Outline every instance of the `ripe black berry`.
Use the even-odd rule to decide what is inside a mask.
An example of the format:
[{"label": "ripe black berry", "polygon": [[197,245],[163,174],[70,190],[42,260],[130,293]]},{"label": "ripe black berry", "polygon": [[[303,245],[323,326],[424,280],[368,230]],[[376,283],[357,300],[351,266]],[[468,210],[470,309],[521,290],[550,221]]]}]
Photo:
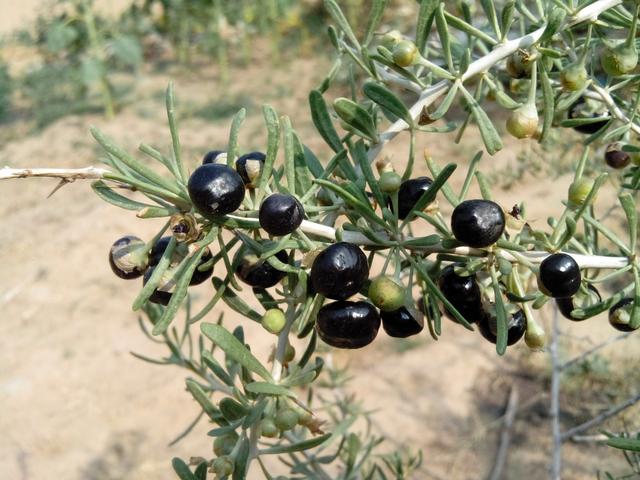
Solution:
[{"label": "ripe black berry", "polygon": [[556,253],[545,258],[540,265],[540,273],[539,278],[543,288],[554,298],[559,298],[570,297],[578,291],[581,281],[581,275],[579,267],[576,261],[569,255],[562,253]]},{"label": "ripe black berry", "polygon": [[[413,209],[416,203],[433,182],[430,178],[424,176],[413,179],[410,179],[402,182],[398,191],[398,217],[403,220],[408,216]],[[389,198],[388,203],[391,207],[391,201]]]},{"label": "ripe black berry", "polygon": [[207,152],[203,158],[202,163],[203,165],[208,164],[218,163],[222,163],[226,164],[226,152],[221,150],[213,150],[208,152]]},{"label": "ripe black berry", "polygon": [[[569,119],[590,118],[604,117],[608,115],[608,111],[602,112],[594,112],[588,111],[586,102],[584,98],[580,98],[569,107],[568,117]],[[607,118],[600,121],[582,125],[574,126],[573,129],[581,133],[588,134],[594,134],[608,123]]]},{"label": "ripe black berry", "polygon": [[117,276],[123,279],[133,279],[142,276],[147,266],[146,252],[144,251],[145,243],[137,237],[133,236],[126,236],[117,240],[111,247],[109,253],[109,263],[112,270]]},{"label": "ripe black berry", "polygon": [[200,260],[200,261],[193,274],[189,284],[193,286],[194,285],[198,285],[204,282],[212,276],[213,272],[213,265],[212,265],[202,271],[201,269],[204,265],[212,259],[212,254],[209,248],[207,247]]},{"label": "ripe black berry", "polygon": [[561,298],[556,298],[555,301],[561,314],[566,318],[572,321],[579,322],[585,320],[585,318],[578,318],[572,315],[572,311],[577,308],[582,308],[591,304],[595,301],[600,302],[601,300],[601,296],[596,288],[593,285],[589,284],[587,286],[590,291],[589,295],[584,295],[579,292],[575,295],[571,297]]},{"label": "ripe black berry", "polygon": [[363,301],[356,302],[344,301],[337,301],[323,306],[318,312],[316,323],[316,328],[320,337],[325,343],[338,348],[347,348],[351,349],[364,347],[374,340],[380,327],[381,319],[373,305]]},{"label": "ripe black berry", "polygon": [[[166,270],[162,277],[157,288],[152,293],[148,300],[153,303],[168,306],[175,286],[175,282],[173,278],[173,274],[171,270]],[[147,283],[156,268],[151,266],[145,273],[143,279],[143,285]]]},{"label": "ripe black berry", "polygon": [[[462,276],[455,274],[454,265],[450,265],[441,270],[438,282],[439,288],[445,297],[468,322],[473,323],[477,322],[482,316],[482,305],[480,288],[477,283],[475,274],[467,276]],[[445,308],[445,312],[453,319],[453,315]]]},{"label": "ripe black berry", "polygon": [[[237,276],[244,282],[253,287],[264,288],[268,288],[275,285],[286,276],[286,273],[278,270],[272,266],[265,260],[259,260],[257,256],[252,253],[242,252],[242,257],[239,262],[236,271]],[[288,263],[288,258],[287,254],[283,249],[275,254],[276,259],[284,263]]]},{"label": "ripe black berry", "polygon": [[[510,346],[519,341],[525,335],[527,322],[523,311],[520,309],[508,318],[507,323],[507,345]],[[481,316],[481,320],[477,323],[479,331],[483,337],[490,342],[495,344],[497,341],[497,320],[495,314],[484,311],[484,315]]]},{"label": "ripe black berry", "polygon": [[380,312],[383,328],[389,336],[399,338],[405,338],[420,333],[424,327],[424,322],[422,318],[416,318],[413,313],[409,311],[405,306],[390,312]]},{"label": "ripe black berry", "polygon": [[265,154],[261,152],[251,152],[240,157],[236,160],[235,165],[237,173],[240,175],[244,183],[247,188],[255,188],[263,169],[266,158]]},{"label": "ripe black berry", "polygon": [[612,143],[614,144],[609,144],[606,148],[604,157],[606,162],[609,167],[616,169],[621,169],[627,166],[631,161],[631,157],[629,153],[621,150],[620,145],[616,143]]},{"label": "ripe black berry", "polygon": [[357,293],[363,286],[369,275],[369,268],[366,257],[360,248],[355,245],[345,242],[338,242],[326,248],[314,259],[310,275],[315,291],[330,299],[343,300]]},{"label": "ripe black berry", "polygon": [[276,193],[269,196],[262,202],[259,212],[259,219],[260,225],[269,235],[280,236],[290,234],[298,228],[302,222],[304,215],[304,208],[296,198],[290,195]]},{"label": "ripe black berry", "polygon": [[621,332],[630,332],[636,330],[629,325],[633,304],[633,298],[624,298],[610,308],[608,317],[610,325]]},{"label": "ripe black berry", "polygon": [[472,247],[480,248],[489,246],[493,244],[499,239],[503,232],[505,227],[505,216],[502,209],[497,203],[487,200],[467,200],[462,202],[454,209],[451,219],[451,228],[456,239],[461,242]]},{"label": "ripe black berry", "polygon": [[189,195],[195,207],[202,213],[206,215],[217,216],[225,215],[238,209],[244,199],[245,189],[242,179],[234,170],[224,165],[215,163],[199,166],[192,174],[188,182]]}]

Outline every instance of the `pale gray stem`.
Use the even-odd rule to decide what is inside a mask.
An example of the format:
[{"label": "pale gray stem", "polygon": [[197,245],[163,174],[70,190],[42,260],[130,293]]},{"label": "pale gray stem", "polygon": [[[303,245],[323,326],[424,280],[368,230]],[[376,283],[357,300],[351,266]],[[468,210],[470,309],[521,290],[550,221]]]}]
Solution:
[{"label": "pale gray stem", "polygon": [[511,389],[508,399],[503,428],[501,434],[500,442],[493,469],[489,480],[500,480],[502,477],[505,464],[510,443],[512,427],[514,422],[518,406],[519,395],[517,387],[514,385]]},{"label": "pale gray stem", "polygon": [[109,170],[92,166],[83,168],[72,169],[56,168],[11,168],[7,166],[0,170],[0,180],[24,178],[37,177],[41,177],[58,178],[70,182],[79,179],[100,179],[106,174],[111,172]]},{"label": "pale gray stem", "polygon": [[629,332],[616,336],[612,337],[596,345],[588,350],[577,356],[569,360],[562,365],[563,370],[575,364],[580,362],[586,358],[599,350],[603,348],[619,341],[627,339],[633,332]]},{"label": "pale gray stem", "polygon": [[562,462],[562,436],[560,426],[560,383],[562,371],[561,365],[559,359],[559,340],[558,309],[555,303],[553,307],[552,324],[552,330],[550,350],[552,365],[551,392],[550,416],[551,420],[552,437],[553,443],[552,447],[551,480],[560,480],[561,476]]}]

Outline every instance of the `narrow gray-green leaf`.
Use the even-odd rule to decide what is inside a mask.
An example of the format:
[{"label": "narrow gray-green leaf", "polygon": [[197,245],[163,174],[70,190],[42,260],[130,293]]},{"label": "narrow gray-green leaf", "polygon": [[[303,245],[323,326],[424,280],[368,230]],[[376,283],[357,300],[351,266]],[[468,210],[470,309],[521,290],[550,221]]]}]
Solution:
[{"label": "narrow gray-green leaf", "polygon": [[420,52],[424,51],[427,40],[433,21],[433,17],[435,10],[439,4],[439,0],[421,0],[416,29],[416,44]]},{"label": "narrow gray-green leaf", "polygon": [[198,480],[194,474],[190,470],[186,463],[182,460],[178,458],[172,458],[172,466],[175,472],[181,480]]},{"label": "narrow gray-green leaf", "polygon": [[368,14],[369,18],[363,43],[366,47],[370,42],[374,33],[383,16],[384,10],[387,4],[388,0],[373,0],[373,4]]},{"label": "narrow gray-green leaf", "polygon": [[260,394],[279,396],[287,396],[292,398],[296,397],[295,393],[283,386],[274,384],[273,383],[256,381],[245,385],[245,389],[250,392]]},{"label": "narrow gray-green leaf", "polygon": [[361,47],[348,21],[344,15],[342,11],[335,0],[324,0],[325,7],[332,18],[349,39],[353,46],[359,51]]},{"label": "narrow gray-green leaf", "polygon": [[490,119],[474,97],[463,87],[460,88],[470,108],[478,126],[484,143],[488,153],[492,155],[503,148],[503,144],[500,136],[493,125]]},{"label": "narrow gray-green leaf", "polygon": [[331,437],[331,434],[326,434],[322,436],[287,445],[288,444],[278,445],[260,450],[260,454],[276,454],[289,453],[308,450],[322,444]]},{"label": "narrow gray-green leaf", "polygon": [[542,88],[544,105],[543,108],[543,124],[542,131],[539,142],[543,142],[546,138],[552,126],[555,110],[555,100],[552,85],[546,68],[543,61],[537,62],[534,68],[539,67],[540,79]]},{"label": "narrow gray-green leaf", "polygon": [[291,194],[295,194],[295,176],[296,172],[295,161],[294,138],[294,132],[289,117],[283,115],[281,122],[283,130],[284,144],[284,150],[285,164],[284,162],[285,175],[287,179],[287,188]]},{"label": "narrow gray-green leaf", "polygon": [[217,291],[219,291],[224,288],[222,295],[223,301],[231,308],[245,317],[257,322],[261,322],[261,315],[246,304],[234,291],[229,288],[225,288],[226,286],[223,281],[216,277],[211,280]]},{"label": "narrow gray-green leaf", "polygon": [[312,90],[309,95],[309,104],[310,104],[312,120],[316,128],[327,144],[337,153],[343,150],[344,148],[339,136],[334,127],[325,101],[321,93],[316,90]]},{"label": "narrow gray-green leaf", "polygon": [[413,125],[414,121],[406,105],[392,92],[384,86],[375,82],[369,81],[364,84],[363,91],[366,96],[374,102],[390,112],[397,117],[402,119],[409,125]]},{"label": "narrow gray-green leaf", "polygon": [[137,211],[150,206],[149,205],[132,200],[119,194],[114,191],[101,180],[94,181],[91,186],[95,193],[103,200],[120,208]]},{"label": "narrow gray-green leaf", "polygon": [[263,106],[263,113],[268,134],[267,143],[267,149],[265,162],[256,191],[256,199],[255,204],[259,205],[266,192],[266,187],[271,175],[279,147],[280,135],[280,128],[278,116],[274,109],[268,105]]},{"label": "narrow gray-green leaf", "polygon": [[203,410],[212,420],[218,419],[221,415],[220,411],[214,405],[211,401],[209,397],[199,384],[195,381],[191,379],[186,379],[186,385],[187,389]]},{"label": "narrow gray-green leaf", "polygon": [[374,142],[378,143],[378,136],[373,119],[367,110],[348,98],[340,97],[335,100],[333,104],[335,110],[338,115],[347,125],[351,126],[363,134],[369,139]]},{"label": "narrow gray-green leaf", "polygon": [[239,154],[238,140],[240,128],[246,117],[246,108],[241,108],[235,115],[233,119],[229,135],[227,150],[227,165],[234,168],[235,161]]},{"label": "narrow gray-green leaf", "polygon": [[217,324],[203,323],[201,326],[202,333],[219,347],[231,358],[241,365],[268,381],[272,381],[271,375],[265,367],[260,362],[239,340],[222,326]]},{"label": "narrow gray-green leaf", "polygon": [[182,182],[186,182],[187,177],[185,169],[181,159],[181,148],[175,112],[175,100],[173,82],[170,81],[166,92],[166,108],[168,121],[172,140],[173,156],[173,162],[175,162],[174,171],[176,175]]}]

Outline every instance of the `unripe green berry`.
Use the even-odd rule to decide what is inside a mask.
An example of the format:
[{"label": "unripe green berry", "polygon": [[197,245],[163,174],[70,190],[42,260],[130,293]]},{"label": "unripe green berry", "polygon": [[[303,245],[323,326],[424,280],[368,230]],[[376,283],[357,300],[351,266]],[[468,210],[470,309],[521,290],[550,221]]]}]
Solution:
[{"label": "unripe green berry", "polygon": [[222,456],[217,458],[214,460],[211,468],[217,477],[222,477],[227,476],[232,474],[234,469],[234,463],[230,458],[226,456]]},{"label": "unripe green berry", "polygon": [[530,349],[538,351],[544,349],[546,342],[546,337],[544,329],[536,322],[528,318],[527,321],[527,325],[525,335],[525,343]]},{"label": "unripe green berry", "polygon": [[284,312],[278,308],[274,308],[266,311],[262,318],[261,323],[264,328],[269,332],[273,334],[278,334],[282,331],[285,326],[286,322],[286,318]]},{"label": "unripe green berry", "polygon": [[418,50],[416,46],[413,42],[406,40],[402,40],[394,47],[393,52],[393,60],[396,65],[402,67],[407,67],[413,64],[419,55]]},{"label": "unripe green berry", "polygon": [[368,295],[373,304],[381,310],[387,312],[396,311],[404,305],[404,290],[402,286],[398,285],[394,280],[387,276],[380,276],[373,280],[369,288]]},{"label": "unripe green berry", "polygon": [[402,34],[397,30],[391,30],[383,36],[381,41],[381,45],[387,49],[392,52],[397,44],[403,40]]},{"label": "unripe green berry", "polygon": [[381,191],[389,194],[394,193],[398,191],[402,182],[402,179],[400,175],[393,171],[386,171],[381,173],[379,180],[379,186]]},{"label": "unripe green berry", "polygon": [[279,430],[284,431],[291,430],[297,425],[299,417],[297,412],[293,408],[286,407],[279,410],[276,414],[274,421],[275,425]]},{"label": "unripe green berry", "polygon": [[585,177],[581,177],[570,185],[568,193],[569,205],[575,208],[582,206],[586,200],[594,185],[594,181],[591,179]]},{"label": "unripe green berry", "polygon": [[564,89],[568,91],[577,91],[583,88],[588,78],[588,73],[582,61],[568,66],[560,73],[560,81]]},{"label": "unripe green berry", "polygon": [[221,436],[216,438],[213,444],[213,450],[216,456],[220,457],[225,455],[229,455],[232,451],[238,439],[238,435],[234,432],[229,434]]},{"label": "unripe green berry", "polygon": [[284,358],[284,362],[287,363],[291,362],[295,357],[295,353],[296,353],[295,349],[292,345],[288,344],[285,350]]},{"label": "unripe green berry", "polygon": [[539,118],[535,105],[529,104],[525,104],[512,112],[506,123],[507,131],[516,138],[521,139],[533,137],[537,133]]},{"label": "unripe green berry", "polygon": [[275,424],[273,419],[269,418],[265,418],[261,420],[259,427],[261,435],[265,437],[272,438],[276,437],[279,432],[277,427]]},{"label": "unripe green berry", "polygon": [[634,44],[627,46],[626,43],[621,43],[612,48],[606,48],[603,52],[601,58],[601,63],[604,71],[611,76],[617,76],[626,74],[635,69],[638,63],[638,53]]}]

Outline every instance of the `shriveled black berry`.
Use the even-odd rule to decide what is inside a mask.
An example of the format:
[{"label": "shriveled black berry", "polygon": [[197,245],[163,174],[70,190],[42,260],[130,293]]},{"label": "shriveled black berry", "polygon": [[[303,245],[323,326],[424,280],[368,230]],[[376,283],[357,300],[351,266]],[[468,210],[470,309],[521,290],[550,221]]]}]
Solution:
[{"label": "shriveled black berry", "polygon": [[275,236],[281,236],[289,234],[296,230],[302,222],[304,215],[304,208],[294,196],[290,195],[276,193],[269,196],[262,202],[259,212],[259,218],[260,226],[268,233]]},{"label": "shriveled black berry", "polygon": [[263,169],[266,158],[265,154],[261,152],[252,152],[241,156],[236,160],[235,165],[237,173],[240,175],[244,183],[247,188],[255,188]]},{"label": "shriveled black berry", "polygon": [[540,267],[539,278],[543,288],[553,297],[558,298],[570,297],[578,291],[581,281],[581,275],[579,266],[575,260],[569,255],[562,253],[556,253],[547,257],[541,262]]},{"label": "shriveled black berry", "polygon": [[493,244],[499,239],[503,232],[505,227],[505,216],[503,210],[497,203],[487,200],[476,199],[463,201],[454,209],[451,219],[451,227],[454,235],[457,240],[469,246],[477,248],[481,248],[489,246]]},{"label": "shriveled black berry", "polygon": [[[566,318],[574,322],[578,322],[586,320],[585,318],[578,318],[572,315],[572,311],[577,308],[581,308],[588,305],[589,298],[585,295],[581,295],[579,291],[578,294],[571,297],[561,298],[556,298],[555,301],[560,313]],[[587,287],[593,294],[588,294],[593,296],[594,302],[596,298],[598,302],[602,299],[598,290],[592,285],[588,283]]]},{"label": "shriveled black berry", "polygon": [[[268,288],[275,285],[286,276],[286,272],[283,272],[275,268],[265,260],[259,260],[255,254],[250,252],[241,252],[242,257],[239,262],[236,271],[237,276],[245,283],[253,287],[264,288]],[[283,263],[288,263],[288,258],[287,254],[283,249],[275,254],[276,258]]]},{"label": "shriveled black berry", "polygon": [[610,308],[608,316],[609,322],[611,326],[620,331],[625,332],[630,332],[636,330],[629,325],[633,304],[633,298],[624,298]]},{"label": "shriveled black berry", "polygon": [[218,163],[219,157],[220,157],[224,154],[225,158],[226,156],[226,152],[221,150],[214,150],[207,152],[203,158],[202,163],[203,165],[206,164],[220,163],[219,161]]},{"label": "shriveled black berry", "polygon": [[366,256],[358,246],[345,242],[338,242],[326,248],[314,260],[311,271],[310,276],[315,291],[330,299],[343,300],[348,298],[361,290],[369,274],[369,268]]},{"label": "shriveled black berry", "polygon": [[119,278],[126,279],[133,279],[142,276],[148,264],[144,250],[145,244],[142,240],[134,236],[125,236],[114,242],[110,249],[108,258],[111,269]]},{"label": "shriveled black berry", "polygon": [[172,237],[170,236],[166,236],[159,239],[152,248],[149,254],[149,266],[153,267],[157,265],[165,252]]},{"label": "shriveled black berry", "polygon": [[[205,270],[199,269],[212,258],[212,254],[209,248],[207,247],[201,258],[198,266],[194,272],[189,285],[197,285],[202,283],[208,279],[213,274],[213,265]],[[149,253],[149,267],[156,267],[165,252],[172,237],[166,236],[158,240]],[[173,262],[177,263],[183,256],[174,251],[174,257]]]},{"label": "shriveled black berry", "polygon": [[[507,345],[510,346],[518,342],[524,335],[526,331],[527,322],[523,311],[520,309],[507,319]],[[482,336],[491,343],[497,343],[497,320],[494,314],[485,311],[477,325],[478,329]]]},{"label": "shriveled black berry", "polygon": [[[157,288],[153,291],[148,300],[150,302],[162,305],[168,305],[171,299],[175,283],[171,277],[170,271],[166,271]],[[145,273],[143,279],[143,285],[145,285],[153,274],[155,267],[150,267]]]},{"label": "shriveled black berry", "polygon": [[380,317],[374,306],[367,302],[361,301],[356,302],[346,301],[336,301],[323,306],[318,312],[316,323],[316,329],[321,339],[326,343],[334,347],[352,349],[364,347],[374,340],[378,332],[381,321]]},{"label": "shriveled black berry", "polygon": [[[403,220],[409,215],[420,198],[433,182],[431,178],[425,176],[412,179],[402,182],[398,191],[398,217]],[[391,200],[389,199],[388,204],[391,208]]]},{"label": "shriveled black berry", "polygon": [[631,161],[631,157],[629,153],[622,150],[620,144],[614,143],[607,146],[605,152],[605,163],[612,168],[617,169],[621,169],[627,166]]},{"label": "shriveled black berry", "polygon": [[[455,265],[449,265],[440,272],[438,283],[440,290],[444,296],[469,323],[475,323],[480,320],[483,314],[482,309],[481,292],[476,280],[476,275],[462,276],[455,273]],[[455,317],[445,307],[445,311],[449,317],[455,321]]]},{"label": "shriveled black berry", "polygon": [[[586,103],[583,97],[581,97],[569,107],[568,116],[569,119],[590,118],[604,117],[608,116],[608,112],[585,112]],[[608,122],[608,118],[603,120],[582,125],[574,126],[573,129],[578,132],[591,135],[595,133],[605,126]]]},{"label": "shriveled black berry", "polygon": [[380,312],[383,328],[389,336],[399,338],[404,338],[418,334],[424,329],[424,322],[422,318],[417,318],[405,307],[401,307],[400,309],[388,312]]},{"label": "shriveled black berry", "polygon": [[238,209],[244,199],[245,187],[241,177],[232,169],[223,164],[215,164],[200,165],[192,174],[188,182],[188,191],[192,202],[197,209],[205,215],[220,216],[231,213]]}]

